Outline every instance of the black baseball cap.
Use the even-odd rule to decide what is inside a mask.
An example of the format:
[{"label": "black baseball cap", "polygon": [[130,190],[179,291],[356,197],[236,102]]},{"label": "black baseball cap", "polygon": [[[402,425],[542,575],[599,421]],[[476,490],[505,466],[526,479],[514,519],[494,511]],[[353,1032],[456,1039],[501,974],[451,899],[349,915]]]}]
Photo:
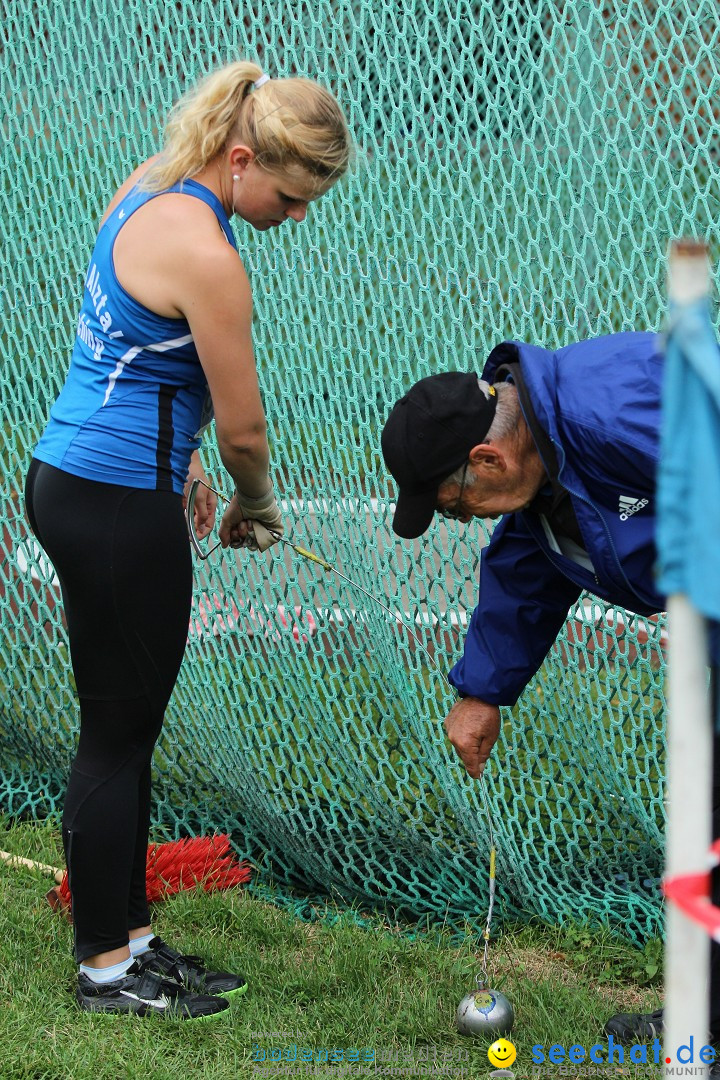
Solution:
[{"label": "black baseball cap", "polygon": [[476,373],[447,372],[421,379],[394,405],[382,432],[381,443],[384,460],[399,487],[393,527],[396,534],[407,539],[419,537],[429,527],[436,509],[438,489],[447,478],[466,461],[473,447],[484,441],[491,426],[496,410],[497,396],[493,388],[480,382]]}]

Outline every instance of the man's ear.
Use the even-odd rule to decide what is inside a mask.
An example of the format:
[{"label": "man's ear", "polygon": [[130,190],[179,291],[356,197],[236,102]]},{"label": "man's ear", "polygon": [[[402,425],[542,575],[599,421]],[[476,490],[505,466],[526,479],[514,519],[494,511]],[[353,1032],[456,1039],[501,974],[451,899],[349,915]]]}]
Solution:
[{"label": "man's ear", "polygon": [[479,473],[496,474],[507,470],[507,460],[505,455],[498,445],[493,443],[481,443],[472,448],[469,454],[469,460]]}]

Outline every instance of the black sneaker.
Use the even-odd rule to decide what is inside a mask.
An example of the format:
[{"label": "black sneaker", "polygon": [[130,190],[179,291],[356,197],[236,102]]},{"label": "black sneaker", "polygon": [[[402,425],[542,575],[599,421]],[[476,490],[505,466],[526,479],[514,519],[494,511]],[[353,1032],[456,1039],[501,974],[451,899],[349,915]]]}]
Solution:
[{"label": "black sneaker", "polygon": [[96,984],[82,972],[78,974],[76,997],[81,1009],[91,1012],[110,1014],[160,1015],[164,1018],[190,1020],[211,1019],[229,1009],[229,1003],[221,997],[196,994],[191,992],[175,981],[165,978],[149,967],[143,959],[134,961],[124,977],[110,983]]},{"label": "black sneaker", "polygon": [[646,1043],[663,1036],[663,1010],[661,1008],[650,1014],[618,1014],[612,1017],[605,1025],[604,1030],[606,1034],[611,1035],[620,1042],[628,1045]]},{"label": "black sneaker", "polygon": [[173,949],[157,936],[150,940],[147,951],[140,954],[143,964],[164,977],[172,979],[188,990],[201,994],[230,996],[244,994],[247,989],[247,982],[243,976],[229,973],[207,970],[199,956],[182,954]]}]

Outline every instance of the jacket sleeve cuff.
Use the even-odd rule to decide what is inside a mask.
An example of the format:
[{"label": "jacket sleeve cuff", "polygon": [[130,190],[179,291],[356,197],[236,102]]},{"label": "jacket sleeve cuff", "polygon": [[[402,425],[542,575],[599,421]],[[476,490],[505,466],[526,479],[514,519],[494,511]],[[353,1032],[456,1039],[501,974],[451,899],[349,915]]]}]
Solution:
[{"label": "jacket sleeve cuff", "polygon": [[453,666],[448,675],[448,680],[461,698],[469,697],[476,698],[489,705],[504,706],[514,706],[522,693],[531,675],[515,688],[507,688],[501,693],[492,690],[479,679],[466,676],[464,656]]}]

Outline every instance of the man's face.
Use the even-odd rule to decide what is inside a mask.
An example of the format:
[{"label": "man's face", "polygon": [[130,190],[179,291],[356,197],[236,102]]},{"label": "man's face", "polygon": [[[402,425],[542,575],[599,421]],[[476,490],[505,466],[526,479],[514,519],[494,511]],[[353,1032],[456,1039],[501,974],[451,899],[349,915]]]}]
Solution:
[{"label": "man's face", "polygon": [[469,462],[465,484],[461,493],[459,483],[443,483],[438,492],[437,507],[438,511],[449,509],[465,524],[473,518],[494,518],[526,508],[536,495],[543,480],[545,472],[541,469],[540,474],[535,470],[524,472],[513,470],[500,473],[489,472],[480,464]]}]

